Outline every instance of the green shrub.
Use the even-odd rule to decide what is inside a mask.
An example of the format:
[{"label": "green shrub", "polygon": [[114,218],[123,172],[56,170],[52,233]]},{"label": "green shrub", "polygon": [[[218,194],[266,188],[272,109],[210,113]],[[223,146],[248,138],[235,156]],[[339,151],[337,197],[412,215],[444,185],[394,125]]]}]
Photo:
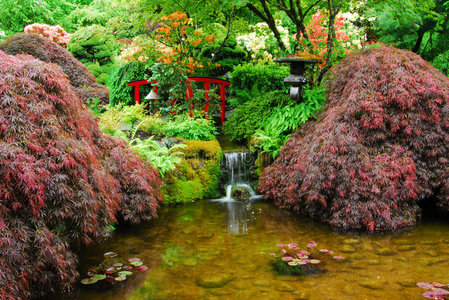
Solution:
[{"label": "green shrub", "polygon": [[267,92],[276,90],[287,91],[290,87],[284,83],[284,78],[290,74],[288,66],[275,63],[265,64],[261,63],[255,64],[249,63],[235,67],[232,73],[231,87],[234,93],[243,92],[249,92],[254,88],[258,90]]},{"label": "green shrub", "polygon": [[212,121],[204,118],[192,118],[187,115],[180,115],[171,120],[166,122],[162,129],[162,133],[167,136],[174,137],[179,137],[183,138],[187,140],[198,140],[209,141],[215,138],[217,131]]},{"label": "green shrub", "polygon": [[219,197],[218,189],[221,173],[220,165],[222,158],[222,150],[217,140],[215,139],[209,141],[185,141],[187,147],[179,151],[185,153],[181,164],[177,165],[176,169],[167,173],[164,179],[164,184],[161,188],[161,192],[163,196],[163,203],[167,205],[181,203],[190,202],[201,199]]},{"label": "green shrub", "polygon": [[275,108],[269,118],[265,122],[262,128],[256,130],[254,137],[255,145],[265,152],[269,153],[273,158],[276,157],[279,151],[293,131],[301,124],[303,124],[312,117],[316,118],[315,113],[320,110],[325,100],[323,88],[311,88],[306,87],[304,93],[304,100],[298,104]]},{"label": "green shrub", "polygon": [[[126,85],[128,82],[137,80],[142,79],[146,79],[151,77],[151,72],[146,69],[145,65],[137,62],[130,62],[130,63],[122,65],[114,70],[110,76],[108,82],[108,86],[110,90],[110,105],[116,105],[122,103],[129,105],[134,103],[133,88]],[[140,90],[141,94],[146,94],[150,92],[152,88],[148,85],[140,86]]]},{"label": "green shrub", "polygon": [[233,141],[241,141],[253,135],[257,129],[261,128],[274,111],[278,106],[282,107],[290,104],[294,104],[294,101],[282,91],[270,91],[248,101],[234,109],[225,123],[223,129],[226,135],[227,133]]},{"label": "green shrub", "polygon": [[162,119],[157,114],[151,115],[147,114],[145,104],[137,104],[130,106],[115,107],[109,106],[106,111],[99,116],[100,120],[100,126],[101,130],[112,135],[118,130],[124,127],[134,128],[139,123],[139,129],[148,133],[156,134],[160,134],[164,123]]},{"label": "green shrub", "polygon": [[69,51],[79,60],[86,65],[89,69],[97,78],[97,83],[105,83],[107,80],[107,76],[114,67],[113,56],[117,55],[119,48],[112,35],[108,34],[105,27],[98,25],[93,25],[88,27],[84,27],[75,32],[72,36],[68,44],[67,49]]}]

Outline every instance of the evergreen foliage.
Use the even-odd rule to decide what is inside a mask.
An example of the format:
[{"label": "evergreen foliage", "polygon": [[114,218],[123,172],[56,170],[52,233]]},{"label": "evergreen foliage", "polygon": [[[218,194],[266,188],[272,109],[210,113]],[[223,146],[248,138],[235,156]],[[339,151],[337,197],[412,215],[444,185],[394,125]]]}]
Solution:
[{"label": "evergreen foliage", "polygon": [[122,219],[132,223],[154,219],[160,196],[158,188],[161,182],[159,173],[132,151],[126,143],[101,133],[93,115],[76,95],[66,77],[56,65],[43,62],[28,55],[9,56],[0,50],[0,179],[0,287],[0,298],[23,299],[42,296],[49,292],[68,291],[77,280],[77,259],[72,250],[102,239],[109,234],[108,226]]},{"label": "evergreen foliage", "polygon": [[256,131],[258,129],[262,128],[268,118],[271,116],[278,106],[282,107],[295,102],[282,91],[273,91],[264,93],[238,106],[234,109],[225,123],[223,129],[225,133],[230,136],[233,141],[241,141],[253,135]]},{"label": "evergreen foliage", "polygon": [[279,205],[321,220],[337,227],[349,229],[389,230],[416,224],[418,209],[417,203],[438,198],[438,207],[447,212],[449,205],[449,148],[449,79],[417,55],[409,51],[383,47],[366,53],[350,55],[333,69],[329,82],[329,99],[319,120],[302,126],[287,142],[273,165],[265,169],[261,177],[259,189]]}]

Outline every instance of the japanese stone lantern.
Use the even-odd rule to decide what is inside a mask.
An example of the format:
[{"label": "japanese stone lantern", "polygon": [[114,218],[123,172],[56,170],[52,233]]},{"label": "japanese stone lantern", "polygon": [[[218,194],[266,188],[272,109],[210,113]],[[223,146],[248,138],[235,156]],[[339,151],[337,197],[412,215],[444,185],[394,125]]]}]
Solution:
[{"label": "japanese stone lantern", "polygon": [[284,57],[281,57],[274,60],[275,62],[284,63],[290,63],[290,75],[284,79],[284,82],[292,86],[290,89],[290,97],[295,100],[299,102],[302,100],[304,92],[302,87],[310,81],[304,76],[306,64],[313,64],[321,62],[321,58],[317,56],[304,53],[299,54],[295,54]]}]

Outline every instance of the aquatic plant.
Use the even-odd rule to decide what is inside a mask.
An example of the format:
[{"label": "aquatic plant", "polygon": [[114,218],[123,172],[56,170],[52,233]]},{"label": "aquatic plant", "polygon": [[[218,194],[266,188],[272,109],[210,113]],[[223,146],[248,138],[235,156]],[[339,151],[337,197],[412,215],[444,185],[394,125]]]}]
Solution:
[{"label": "aquatic plant", "polygon": [[330,72],[327,84],[329,91],[328,100],[319,119],[301,126],[290,138],[273,164],[265,169],[260,179],[259,190],[278,205],[326,222],[333,226],[348,229],[389,230],[416,224],[419,202],[437,200],[437,207],[444,211],[449,212],[449,79],[417,55],[409,51],[382,47],[347,57]]},{"label": "aquatic plant", "polygon": [[149,269],[144,265],[140,258],[132,258],[125,260],[117,258],[117,253],[113,252],[108,252],[104,254],[105,260],[101,264],[96,267],[90,268],[87,273],[88,277],[81,280],[81,284],[86,285],[92,285],[101,282],[109,283],[111,285],[117,284],[126,280],[132,275],[136,272],[143,272]]},{"label": "aquatic plant", "polygon": [[123,141],[101,133],[96,118],[76,95],[70,83],[59,67],[25,55],[10,56],[0,50],[0,294],[0,298],[25,299],[41,297],[48,293],[70,290],[77,279],[77,257],[72,249],[78,249],[82,246],[101,240],[110,235],[110,225],[123,220],[133,223],[151,220],[156,216],[159,199],[160,176],[156,169],[142,159]]},{"label": "aquatic plant", "polygon": [[433,283],[425,282],[418,282],[416,285],[421,288],[430,290],[423,293],[422,296],[429,299],[444,300],[445,300],[449,299],[449,284],[444,284],[437,282],[431,282]]},{"label": "aquatic plant", "polygon": [[[275,244],[278,249],[278,253],[271,252],[276,270],[281,274],[290,275],[305,275],[314,274],[327,271],[325,270],[324,263],[325,258],[319,253],[330,255],[334,253],[332,250],[324,249],[320,249],[318,252],[312,248],[317,247],[317,241],[310,241],[306,248],[299,248],[297,243],[283,244]],[[339,260],[345,258],[342,256],[335,256],[332,258]]]}]

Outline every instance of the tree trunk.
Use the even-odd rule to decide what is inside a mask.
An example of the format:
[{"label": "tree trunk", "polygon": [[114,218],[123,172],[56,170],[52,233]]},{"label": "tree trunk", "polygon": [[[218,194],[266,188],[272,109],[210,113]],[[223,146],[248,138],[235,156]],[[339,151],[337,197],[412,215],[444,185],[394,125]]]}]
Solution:
[{"label": "tree trunk", "polygon": [[265,0],[259,0],[262,5],[264,12],[264,13],[252,4],[251,3],[247,3],[247,7],[252,11],[265,22],[273,33],[278,43],[281,50],[286,51],[286,48],[283,42],[280,34],[276,27],[275,21],[273,16],[267,5]]}]

